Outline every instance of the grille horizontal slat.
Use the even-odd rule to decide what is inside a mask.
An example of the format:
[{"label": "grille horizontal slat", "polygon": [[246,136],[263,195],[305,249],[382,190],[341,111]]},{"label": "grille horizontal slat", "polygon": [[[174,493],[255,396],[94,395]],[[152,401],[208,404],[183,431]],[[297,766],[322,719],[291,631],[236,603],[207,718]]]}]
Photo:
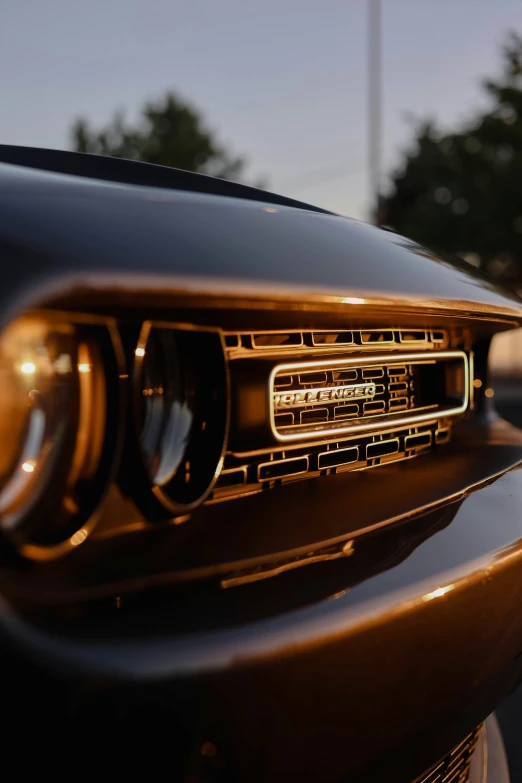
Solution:
[{"label": "grille horizontal slat", "polygon": [[390,412],[405,410],[408,408],[409,400],[405,395],[401,397],[391,398],[388,403],[388,405]]},{"label": "grille horizontal slat", "polygon": [[479,727],[472,732],[450,753],[434,767],[417,779],[414,783],[466,783],[469,779],[470,768],[472,756],[476,748],[482,727]]},{"label": "grille horizontal slat", "polygon": [[443,769],[444,765],[442,762],[438,767],[429,774],[428,777],[422,779],[422,781],[418,781],[418,783],[440,783],[440,779],[439,772]]},{"label": "grille horizontal slat", "polygon": [[384,413],[386,408],[386,404],[384,400],[375,400],[363,403],[362,416],[374,415],[378,413]]},{"label": "grille horizontal slat", "polygon": [[340,405],[335,408],[334,413],[335,418],[355,417],[359,415],[359,408],[358,404],[350,404],[348,405]]}]

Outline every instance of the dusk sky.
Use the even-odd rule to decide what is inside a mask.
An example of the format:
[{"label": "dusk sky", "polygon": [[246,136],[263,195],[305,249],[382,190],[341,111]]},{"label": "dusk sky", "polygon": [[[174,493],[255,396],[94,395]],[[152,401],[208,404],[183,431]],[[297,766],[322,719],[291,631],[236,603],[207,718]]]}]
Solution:
[{"label": "dusk sky", "polygon": [[[142,103],[171,89],[188,99],[204,113],[209,125],[234,152],[248,156],[248,178],[265,177],[271,190],[360,218],[368,216],[367,125],[367,3],[363,0],[177,0],[91,0],[79,4],[73,0],[4,0],[0,17],[0,93],[2,100],[0,142],[66,149],[69,145],[68,130],[76,115],[84,115],[97,125],[105,124],[118,108],[134,119]],[[522,3],[518,0],[383,0],[384,173],[391,171],[412,134],[404,114],[433,115],[445,128],[466,118],[485,101],[480,89],[480,78],[498,73],[500,43],[509,28],[522,31]]]}]

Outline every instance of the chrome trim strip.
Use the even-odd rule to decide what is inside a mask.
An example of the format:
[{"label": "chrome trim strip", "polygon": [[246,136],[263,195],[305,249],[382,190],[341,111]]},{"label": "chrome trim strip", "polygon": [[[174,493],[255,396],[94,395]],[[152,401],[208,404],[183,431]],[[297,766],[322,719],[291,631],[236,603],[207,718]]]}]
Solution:
[{"label": "chrome trim strip", "polygon": [[440,314],[462,319],[478,318],[499,323],[522,324],[522,303],[514,294],[510,295],[490,284],[486,290],[466,285],[459,293],[470,298],[447,298],[439,291],[432,293],[432,299],[421,293],[401,293],[364,288],[337,286],[336,290],[303,284],[264,281],[259,279],[229,278],[197,274],[134,272],[129,273],[85,270],[81,272],[61,269],[57,270],[53,277],[47,271],[47,277],[31,288],[10,308],[3,310],[0,319],[0,328],[22,311],[52,305],[66,309],[70,304],[73,292],[80,291],[85,303],[102,292],[118,301],[125,297],[127,302],[134,301],[143,305],[159,297],[164,301],[167,296],[172,300],[182,299],[186,306],[188,298],[195,297],[199,306],[214,309],[224,306],[242,310],[260,309],[273,311],[279,303],[289,304],[301,313],[319,306],[338,309],[342,313],[356,316],[373,311],[380,317],[386,307],[388,316],[403,316],[408,313],[426,316]]},{"label": "chrome trim strip", "polygon": [[[396,362],[398,364],[434,363],[438,360],[449,359],[461,359],[464,367],[464,384],[463,403],[457,407],[434,412],[415,414],[395,418],[393,426],[411,425],[418,422],[442,418],[462,414],[468,409],[470,397],[469,367],[467,354],[463,351],[438,352],[402,354],[390,360],[390,355],[382,354],[367,357],[359,356],[339,360],[317,361],[278,364],[272,370],[269,377],[269,391],[270,425],[273,436],[278,442],[284,442],[329,436],[333,438],[340,434],[361,432],[382,429],[384,423],[381,416],[379,421],[367,421],[356,424],[338,427],[334,425],[313,432],[281,433],[277,430],[275,423],[274,397],[275,391],[275,378],[278,373],[282,372],[286,373],[319,368],[339,368],[364,365],[371,366],[382,362],[389,364]],[[383,416],[398,415],[388,413]]]},{"label": "chrome trim strip", "polygon": [[[245,460],[266,454],[270,454],[284,448],[286,454],[291,454],[294,449],[301,451],[308,448],[314,448],[320,446],[326,446],[338,440],[348,444],[354,440],[359,443],[359,435],[344,437],[340,439],[333,437],[323,438],[320,440],[308,440],[298,443],[288,443],[281,447],[273,444],[264,448],[245,452],[235,451],[230,451],[231,455],[240,460]],[[379,435],[396,434],[397,430],[402,428],[399,422],[398,426],[393,419],[390,419],[378,433]],[[437,423],[433,415],[428,421],[423,422],[423,426],[429,426]],[[449,432],[449,427],[444,430]]]},{"label": "chrome trim strip", "polygon": [[285,561],[271,565],[251,567],[224,577],[220,583],[221,587],[225,589],[251,583],[273,577],[290,570],[310,564],[334,560],[352,555],[354,551],[352,538],[339,547],[331,547],[324,551],[312,552],[301,557],[289,559]]}]

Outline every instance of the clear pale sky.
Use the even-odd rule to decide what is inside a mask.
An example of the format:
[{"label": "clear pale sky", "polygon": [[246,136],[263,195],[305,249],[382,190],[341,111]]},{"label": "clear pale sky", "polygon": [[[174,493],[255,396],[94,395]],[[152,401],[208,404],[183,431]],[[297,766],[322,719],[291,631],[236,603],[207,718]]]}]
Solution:
[{"label": "clear pale sky", "polygon": [[[248,176],[266,176],[270,189],[355,217],[367,217],[368,202],[366,88],[367,0],[87,0],[0,0],[0,142],[66,149],[71,119],[82,113],[98,125],[105,123],[118,107],[134,118],[141,103],[171,88],[198,106],[224,142],[249,158]],[[499,71],[499,45],[507,29],[522,31],[522,0],[383,0],[384,170],[389,171],[396,163],[412,132],[404,118],[406,112],[436,117],[445,127],[464,119],[485,101],[480,92],[480,77]]]}]

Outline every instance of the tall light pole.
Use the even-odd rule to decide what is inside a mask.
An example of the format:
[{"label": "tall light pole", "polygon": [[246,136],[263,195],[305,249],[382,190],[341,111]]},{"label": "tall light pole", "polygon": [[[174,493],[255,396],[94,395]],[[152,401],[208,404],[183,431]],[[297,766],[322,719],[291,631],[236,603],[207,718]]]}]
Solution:
[{"label": "tall light pole", "polygon": [[368,0],[368,154],[371,209],[371,220],[376,224],[379,203],[380,185],[381,150],[381,113],[382,91],[381,68],[381,0]]}]

